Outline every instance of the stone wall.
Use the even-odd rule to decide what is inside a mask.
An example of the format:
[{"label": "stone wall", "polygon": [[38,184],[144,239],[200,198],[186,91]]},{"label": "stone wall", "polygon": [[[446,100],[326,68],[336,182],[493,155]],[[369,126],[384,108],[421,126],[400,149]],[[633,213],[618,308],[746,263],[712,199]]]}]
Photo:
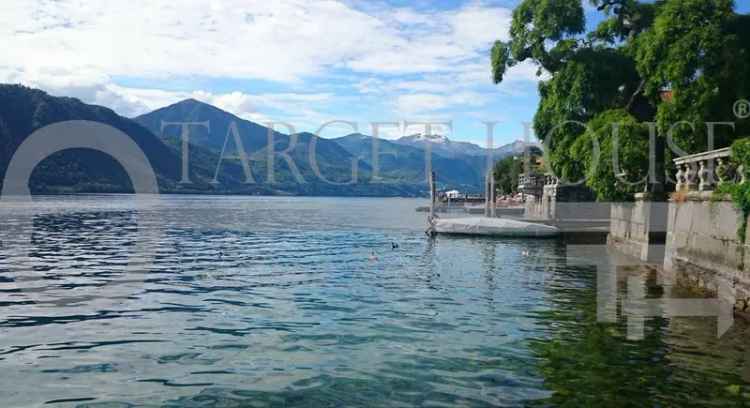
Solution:
[{"label": "stone wall", "polygon": [[634,203],[615,203],[611,204],[610,221],[610,229],[608,237],[608,243],[624,253],[646,262],[661,263],[664,258],[664,248],[667,226],[667,203],[662,201],[653,201],[647,194],[638,194]]},{"label": "stone wall", "polygon": [[607,202],[583,201],[561,201],[559,197],[555,202],[555,211],[556,219],[563,221],[609,220],[611,213],[611,204]]},{"label": "stone wall", "polygon": [[609,204],[596,202],[591,190],[583,186],[546,185],[543,189],[535,194],[526,194],[524,218],[538,220],[580,220],[605,219],[609,217]]},{"label": "stone wall", "polygon": [[666,286],[674,290],[707,294],[711,297],[718,296],[735,304],[735,309],[749,317],[750,307],[750,250],[747,243],[750,239],[746,231],[744,237],[738,238],[738,230],[742,222],[742,216],[727,196],[717,199],[714,190],[719,183],[745,183],[744,172],[733,171],[729,164],[730,148],[724,148],[673,159],[677,170],[675,190],[666,206],[648,201],[646,195],[637,195],[634,204],[612,204],[608,243],[620,252],[636,256],[643,261],[664,266],[661,275]]},{"label": "stone wall", "polygon": [[552,205],[552,198],[551,196],[543,194],[538,195],[530,194],[525,195],[524,210],[524,218],[536,220],[549,220],[554,219],[554,205]]},{"label": "stone wall", "polygon": [[[713,200],[711,192],[678,193],[668,202],[655,202],[640,194],[634,203],[612,203],[609,233],[607,243],[618,251],[654,265],[663,265],[661,276],[665,284],[673,290],[708,294],[709,297],[721,296],[734,303],[736,310],[750,316],[750,246],[739,239],[737,234],[742,215],[730,200]],[[720,290],[721,287],[730,288],[729,292]],[[750,241],[750,237],[746,237],[745,242]]]},{"label": "stone wall", "polygon": [[671,280],[684,283],[711,291],[715,291],[722,282],[735,289],[736,308],[746,312],[750,298],[750,251],[737,235],[742,215],[731,201],[725,200],[718,201],[712,200],[709,193],[690,193],[684,197],[670,201],[669,206],[664,265],[665,273],[672,275]]}]

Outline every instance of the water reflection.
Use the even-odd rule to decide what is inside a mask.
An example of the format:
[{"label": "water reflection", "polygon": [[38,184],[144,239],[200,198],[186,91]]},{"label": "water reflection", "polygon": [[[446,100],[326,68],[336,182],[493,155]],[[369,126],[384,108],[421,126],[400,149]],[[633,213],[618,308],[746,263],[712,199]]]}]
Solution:
[{"label": "water reflection", "polygon": [[[644,341],[627,341],[624,318],[609,324],[598,323],[595,268],[568,262],[568,248],[560,242],[439,237],[425,238],[423,214],[415,213],[416,200],[299,198],[165,197],[149,209],[162,238],[150,244],[155,256],[146,274],[135,279],[124,268],[137,235],[137,216],[127,196],[42,198],[37,203],[32,250],[11,268],[7,246],[0,249],[0,371],[0,392],[5,406],[38,405],[83,406],[141,404],[172,406],[383,406],[408,405],[491,406],[689,405],[693,403],[735,403],[745,396],[747,376],[744,365],[746,326],[738,322],[724,338],[715,340],[715,321],[695,319],[652,319],[647,322]],[[620,276],[618,288],[622,297],[625,279]],[[13,228],[11,217],[3,227]]]},{"label": "water reflection", "polygon": [[[553,393],[547,398],[525,402],[531,406],[715,406],[744,405],[750,395],[744,365],[746,350],[745,337],[748,333],[748,324],[739,320],[728,333],[720,339],[716,339],[716,318],[652,318],[647,320],[644,339],[640,340],[627,340],[627,315],[621,315],[612,323],[602,323],[597,314],[597,275],[594,267],[588,269],[577,267],[567,271],[567,283],[545,285],[552,308],[539,312],[538,320],[549,323],[529,345],[535,356],[540,374],[544,377],[544,383]],[[607,270],[599,278],[608,279],[607,274],[615,274],[618,298],[623,299],[627,295],[626,278],[633,274],[645,274],[649,277],[648,297],[661,297],[666,293],[652,270],[641,268],[610,268],[600,263]]]}]

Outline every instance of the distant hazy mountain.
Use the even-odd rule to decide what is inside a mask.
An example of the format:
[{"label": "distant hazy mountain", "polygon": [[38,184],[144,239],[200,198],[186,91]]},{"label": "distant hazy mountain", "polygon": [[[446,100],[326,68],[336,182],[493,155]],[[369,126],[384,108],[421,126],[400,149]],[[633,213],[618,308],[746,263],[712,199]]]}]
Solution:
[{"label": "distant hazy mountain", "polygon": [[[339,187],[342,195],[346,193],[342,190],[360,191],[356,194],[392,194],[391,190],[400,194],[411,195],[426,191],[427,185],[426,168],[427,154],[423,144],[415,139],[411,145],[408,138],[392,141],[378,139],[378,163],[373,158],[373,138],[362,134],[354,134],[335,139],[319,138],[309,133],[300,133],[290,155],[307,183],[301,184],[296,182],[292,172],[284,160],[276,159],[276,179],[281,181],[283,189],[300,193],[319,193],[320,180],[316,178],[313,164],[317,165],[325,179],[337,182],[350,181],[352,162],[356,160],[359,184]],[[231,123],[236,123],[244,149],[251,157],[251,171],[256,179],[266,179],[267,148],[269,129],[259,124],[245,120],[213,106],[191,99],[178,103],[135,118],[139,122],[161,137],[166,143],[179,148],[180,127],[174,126],[162,128],[162,122],[210,122],[210,129],[199,126],[191,127],[190,144],[207,149],[215,154],[214,163],[207,162],[206,166],[215,168]],[[432,168],[438,172],[440,184],[472,191],[481,190],[487,163],[483,149],[470,143],[453,142],[443,138],[450,150],[434,149],[430,156]],[[278,132],[273,132],[274,151],[284,150],[289,144],[292,137]],[[236,155],[234,140],[230,138],[226,155]],[[315,163],[310,162],[310,145],[315,141]],[[509,153],[498,154],[497,160]],[[327,190],[336,190],[327,184]]]},{"label": "distant hazy mountain", "polygon": [[[374,171],[375,165],[373,146],[375,142],[378,154],[378,175],[390,179],[413,183],[426,183],[426,168],[427,156],[426,151],[420,148],[401,144],[360,134],[351,134],[334,140],[348,151],[368,164]],[[449,158],[433,153],[430,155],[432,170],[438,173],[440,182],[456,187],[475,189],[482,183],[482,173],[472,164],[473,160],[464,160],[467,158]]]},{"label": "distant hazy mountain", "polygon": [[[220,152],[223,146],[230,122],[236,122],[244,146],[247,151],[256,151],[265,147],[268,139],[268,128],[250,121],[244,120],[238,117],[211,105],[192,99],[187,99],[175,104],[167,106],[137,117],[133,119],[152,131],[155,135],[165,138],[179,138],[181,129],[177,126],[167,126],[162,133],[162,122],[192,122],[196,123],[209,121],[210,130],[201,126],[190,126],[190,144],[203,147],[216,152]],[[283,140],[288,140],[285,135],[275,132],[273,136]],[[230,146],[233,150],[235,146],[233,140]]]},{"label": "distant hazy mountain", "polygon": [[[209,138],[201,140],[201,132],[191,128],[191,136],[196,136],[189,148],[189,175],[191,183],[181,184],[181,147],[178,128],[167,128],[162,139],[134,120],[121,117],[108,108],[85,104],[75,98],[53,97],[42,91],[16,85],[0,85],[0,180],[4,177],[9,161],[22,142],[36,130],[50,124],[71,120],[90,120],[113,126],[130,136],[145,153],[156,173],[160,189],[164,193],[262,194],[347,195],[394,195],[407,196],[424,193],[426,185],[391,183],[361,183],[344,186],[313,180],[308,154],[313,137],[318,143],[316,147],[319,171],[333,181],[350,178],[352,155],[334,142],[319,139],[309,133],[297,134],[298,146],[290,153],[305,178],[305,184],[290,180],[291,176],[285,160],[279,158],[275,165],[278,169],[276,183],[266,183],[267,132],[262,127],[263,139],[242,136],[248,151],[255,149],[256,158],[264,158],[252,164],[257,183],[247,184],[243,170],[236,160],[226,159],[222,164],[218,184],[211,183],[219,160],[218,146],[223,143],[227,125],[220,120],[230,114],[195,101],[172,105],[191,113],[184,118],[179,114],[165,115],[166,120],[185,121],[211,120],[213,128]],[[118,163],[106,154],[87,149],[71,149],[51,156],[36,167],[29,184],[33,193],[88,192],[132,192],[130,178]],[[274,143],[276,151],[282,150],[289,144],[290,136],[278,134]],[[365,180],[369,171],[366,164],[360,163],[360,173]],[[252,128],[255,124],[236,121],[239,129]],[[169,108],[159,113],[172,113]],[[204,112],[212,114],[209,118]]]},{"label": "distant hazy mountain", "polygon": [[[169,126],[162,129],[162,123],[179,122],[208,123],[209,127],[197,126],[190,127],[190,144],[211,151],[215,156],[206,164],[216,169],[223,146],[229,135],[225,157],[232,156],[237,157],[238,150],[233,135],[229,133],[231,124],[235,123],[244,150],[250,159],[252,176],[255,181],[262,184],[273,180],[279,187],[294,191],[309,188],[303,184],[327,184],[317,176],[316,169],[327,180],[339,183],[350,181],[352,177],[352,162],[354,158],[349,152],[331,140],[321,138],[309,133],[302,133],[292,136],[276,132],[272,132],[273,148],[274,152],[284,152],[294,140],[294,144],[288,153],[292,160],[292,166],[281,155],[275,154],[273,160],[273,178],[269,179],[268,171],[269,161],[269,129],[261,125],[241,118],[208,104],[192,99],[188,99],[135,118],[139,122],[168,143],[173,144],[180,138],[181,128],[177,126]],[[371,170],[366,164],[360,162],[357,168],[358,176],[364,180]],[[227,160],[240,166],[237,159]],[[315,154],[311,157],[311,150],[314,144]]]},{"label": "distant hazy mountain", "polygon": [[[250,169],[256,185],[243,184],[242,188],[269,194],[396,196],[424,195],[428,188],[425,182],[415,182],[400,178],[389,177],[372,182],[370,165],[332,140],[318,137],[310,133],[305,132],[290,136],[277,131],[273,132],[273,152],[284,152],[294,143],[288,153],[303,182],[298,179],[286,160],[278,154],[274,155],[273,183],[269,182],[268,174],[269,152],[269,128],[238,117],[211,105],[192,99],[188,99],[135,118],[139,122],[156,134],[166,143],[179,151],[181,127],[169,126],[162,129],[162,122],[209,122],[210,128],[196,126],[190,127],[190,161],[197,160],[209,168],[216,169],[231,123],[235,123],[243,147],[250,160]],[[244,173],[237,157],[238,149],[230,133],[218,179],[223,183],[227,171],[229,179],[237,178],[244,180]],[[352,184],[353,162],[356,166],[357,182]]]},{"label": "distant hazy mountain", "polygon": [[[428,136],[420,135],[411,135],[395,140],[377,139],[377,147],[380,154],[379,163],[380,175],[412,181],[426,180],[425,171],[425,162],[429,152],[431,158],[432,170],[436,172],[440,183],[453,188],[460,188],[466,190],[481,190],[484,182],[488,161],[488,150],[473,143],[452,141],[445,136],[435,135]],[[352,134],[334,140],[350,152],[359,157],[373,167],[373,138],[362,134]],[[510,155],[522,155],[527,144],[521,141],[511,143],[491,150],[493,161],[498,161]]]},{"label": "distant hazy mountain", "polygon": [[[446,157],[475,156],[487,156],[488,149],[472,143],[467,142],[453,141],[445,136],[439,135],[431,135],[416,134],[402,137],[393,142],[402,145],[416,147],[424,150],[429,149],[434,153]],[[493,157],[499,159],[511,155],[522,154],[527,144],[521,140],[492,149]]]},{"label": "distant hazy mountain", "polygon": [[[370,195],[409,196],[427,193],[426,163],[428,159],[442,186],[471,191],[481,190],[487,163],[483,149],[470,143],[454,142],[442,137],[426,138],[413,136],[393,141],[378,139],[378,158],[373,158],[373,137],[358,134],[332,139],[323,139],[307,132],[291,136],[278,132],[272,132],[273,146],[269,147],[269,131],[266,127],[243,119],[210,105],[190,99],[163,108],[131,120],[118,115],[110,109],[83,103],[77,99],[51,96],[42,91],[15,85],[0,85],[0,176],[4,176],[9,161],[20,144],[34,131],[49,124],[70,120],[90,120],[110,125],[129,135],[145,153],[156,173],[161,192],[232,194]],[[86,149],[77,149],[55,154],[36,167],[30,183],[33,192],[132,192],[130,181],[123,169],[114,159],[102,153]],[[170,122],[208,122],[210,129],[197,126],[190,127],[189,164],[190,183],[181,183],[182,149],[179,126],[168,126],[162,129],[162,124]],[[251,183],[247,183],[245,171],[237,157],[238,150],[230,131],[235,123],[241,143],[250,160]],[[514,144],[497,149],[496,159],[522,151],[523,144]],[[274,180],[268,180],[270,148],[275,152],[288,152],[292,165],[282,156],[274,154]],[[349,185],[352,175],[352,163],[356,163],[357,182]],[[224,157],[218,172],[218,183],[212,183],[223,151]],[[294,168],[298,170],[303,182],[296,179]],[[225,142],[229,132],[230,137],[225,150]],[[428,156],[426,146],[432,147]]]}]

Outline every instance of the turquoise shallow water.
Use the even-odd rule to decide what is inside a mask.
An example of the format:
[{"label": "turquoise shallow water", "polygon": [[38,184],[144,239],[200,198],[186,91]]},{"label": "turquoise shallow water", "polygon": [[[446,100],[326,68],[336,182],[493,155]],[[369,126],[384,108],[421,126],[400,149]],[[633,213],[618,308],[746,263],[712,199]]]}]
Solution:
[{"label": "turquoise shallow water", "polygon": [[[747,325],[738,321],[722,339],[715,339],[715,322],[710,319],[649,319],[644,340],[627,340],[624,317],[614,324],[596,323],[596,274],[594,268],[567,261],[567,247],[561,242],[440,237],[432,241],[424,235],[424,214],[413,211],[425,201],[402,199],[279,198],[163,196],[135,210],[131,196],[39,197],[32,206],[2,208],[5,240],[13,240],[32,230],[30,245],[23,247],[4,241],[0,256],[0,395],[3,406],[511,406],[670,406],[743,404],[748,395]],[[32,215],[34,223],[23,230],[23,218]]]}]

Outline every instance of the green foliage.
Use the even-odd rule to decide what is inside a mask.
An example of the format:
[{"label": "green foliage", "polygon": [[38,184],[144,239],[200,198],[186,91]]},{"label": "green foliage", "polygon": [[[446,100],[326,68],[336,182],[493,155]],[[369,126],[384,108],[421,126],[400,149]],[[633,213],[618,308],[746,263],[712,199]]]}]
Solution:
[{"label": "green foliage", "polygon": [[581,49],[548,81],[540,84],[540,93],[542,99],[534,119],[535,132],[544,140],[549,152],[549,160],[553,170],[566,182],[575,182],[583,179],[583,170],[581,161],[569,155],[570,148],[578,138],[584,135],[587,122],[599,113],[627,104],[628,89],[636,87],[638,79],[634,64],[620,51],[601,47]]},{"label": "green foliage", "polygon": [[[549,74],[550,78],[539,85],[541,101],[534,119],[534,131],[545,143],[546,160],[556,174],[565,182],[579,182],[587,170],[583,160],[570,154],[577,140],[585,137],[587,123],[600,113],[634,104],[632,96],[640,86],[641,80],[627,43],[621,40],[642,26],[634,23],[646,20],[640,4],[634,1],[593,1],[594,5],[599,7],[611,17],[585,38],[585,19],[581,0],[548,1],[544,0],[525,0],[515,9],[511,33],[511,41],[507,43],[497,42],[492,52],[493,79],[497,82],[501,82],[506,68],[528,59],[538,65],[541,71]],[[635,109],[650,114],[653,108]],[[630,23],[623,21],[630,16]],[[643,100],[637,99],[638,104],[643,104]]]},{"label": "green foliage", "polygon": [[494,167],[493,171],[493,175],[498,193],[506,195],[517,192],[518,176],[522,173],[523,161],[517,157],[508,157],[497,162]]},{"label": "green foliage", "polygon": [[[737,100],[750,97],[750,16],[735,14],[733,0],[661,0],[656,2],[633,0],[589,0],[605,17],[595,29],[586,34],[582,0],[524,0],[514,11],[510,42],[496,42],[492,52],[492,69],[494,82],[501,82],[508,67],[527,61],[534,63],[548,78],[539,83],[541,100],[534,119],[534,131],[545,143],[548,165],[565,182],[579,182],[586,174],[597,178],[589,183],[601,199],[628,196],[634,189],[629,183],[618,183],[605,187],[604,182],[614,180],[615,174],[605,176],[593,168],[590,155],[582,160],[575,152],[585,153],[584,144],[591,142],[585,130],[588,124],[602,129],[602,116],[613,110],[622,112],[605,116],[623,120],[632,125],[636,122],[656,122],[659,137],[666,138],[673,124],[684,123],[675,128],[673,140],[678,147],[691,154],[708,148],[707,122],[736,122],[736,129],[722,124],[714,125],[713,146],[726,146],[742,132],[750,132],[750,120],[736,120],[732,107]],[[643,161],[643,139],[637,136],[634,141],[623,142],[622,162],[632,159],[635,165],[647,167],[626,169],[629,179],[647,172],[648,161]],[[663,90],[672,90],[672,98],[664,100]],[[657,160],[665,160],[663,151],[654,152]],[[612,149],[604,138],[601,147]],[[612,170],[605,162],[604,169]]]},{"label": "green foliage", "polygon": [[737,237],[739,241],[743,243],[745,242],[747,223],[747,219],[750,214],[750,183],[741,184],[727,183],[719,185],[714,193],[721,196],[727,195],[731,196],[732,200],[735,205],[742,213],[742,219],[740,220],[737,232]]},{"label": "green foliage", "polygon": [[750,138],[742,138],[734,142],[731,147],[731,157],[732,161],[739,165],[749,166],[747,165],[750,164]]},{"label": "green foliage", "polygon": [[495,84],[502,82],[506,70],[506,66],[509,64],[510,58],[510,50],[507,44],[500,41],[496,41],[491,50],[491,60],[493,80]]},{"label": "green foliage", "polygon": [[[497,42],[492,51],[493,80],[497,83],[501,82],[507,68],[531,58],[539,63],[541,68],[548,71],[557,71],[561,61],[575,47],[576,41],[574,37],[582,33],[585,28],[584,10],[580,0],[524,0],[514,11],[510,33],[513,40],[507,43]],[[556,44],[548,49],[549,42]]]},{"label": "green foliage", "polygon": [[[742,215],[737,232],[738,240],[744,244],[746,237],[747,221],[750,216],[750,183],[746,182],[744,183],[723,183],[718,186],[714,193],[715,195],[722,196],[729,195],[737,208],[741,211]],[[732,164],[743,172],[746,172],[750,165],[750,138],[744,138],[736,141],[732,144],[731,151],[731,158]]]},{"label": "green foliage", "polygon": [[628,40],[650,27],[653,23],[654,15],[656,6],[651,3],[642,3],[635,0],[592,0],[590,1],[609,17],[601,22],[593,32],[589,33],[589,39],[612,44]]},{"label": "green foliage", "polygon": [[[635,54],[639,73],[646,80],[644,90],[652,101],[659,101],[662,90],[669,89],[673,92],[672,102],[659,104],[656,118],[660,131],[665,134],[678,122],[684,121],[694,123],[694,127],[682,125],[674,129],[674,140],[679,147],[689,153],[695,153],[706,150],[708,139],[704,122],[735,122],[732,106],[737,100],[748,96],[749,91],[746,78],[749,72],[747,42],[750,38],[747,34],[747,29],[737,23],[747,19],[734,13],[732,0],[664,0],[659,6],[652,28],[638,38]],[[725,126],[716,126],[715,145],[727,146],[747,124],[738,122],[738,130]]]},{"label": "green foliage", "polygon": [[571,148],[569,155],[577,158],[584,166],[586,183],[596,194],[598,201],[631,201],[635,192],[642,192],[648,179],[649,157],[649,133],[647,127],[623,110],[619,109],[604,112],[589,122],[589,130],[584,137],[578,138]]},{"label": "green foliage", "polygon": [[528,163],[524,156],[513,156],[507,157],[495,163],[493,170],[493,176],[495,180],[496,188],[499,193],[505,195],[517,193],[518,187],[518,179],[519,175],[525,172],[525,167],[527,162],[531,173],[542,173],[536,164],[536,159],[542,155],[541,149],[531,148],[529,154]]}]

